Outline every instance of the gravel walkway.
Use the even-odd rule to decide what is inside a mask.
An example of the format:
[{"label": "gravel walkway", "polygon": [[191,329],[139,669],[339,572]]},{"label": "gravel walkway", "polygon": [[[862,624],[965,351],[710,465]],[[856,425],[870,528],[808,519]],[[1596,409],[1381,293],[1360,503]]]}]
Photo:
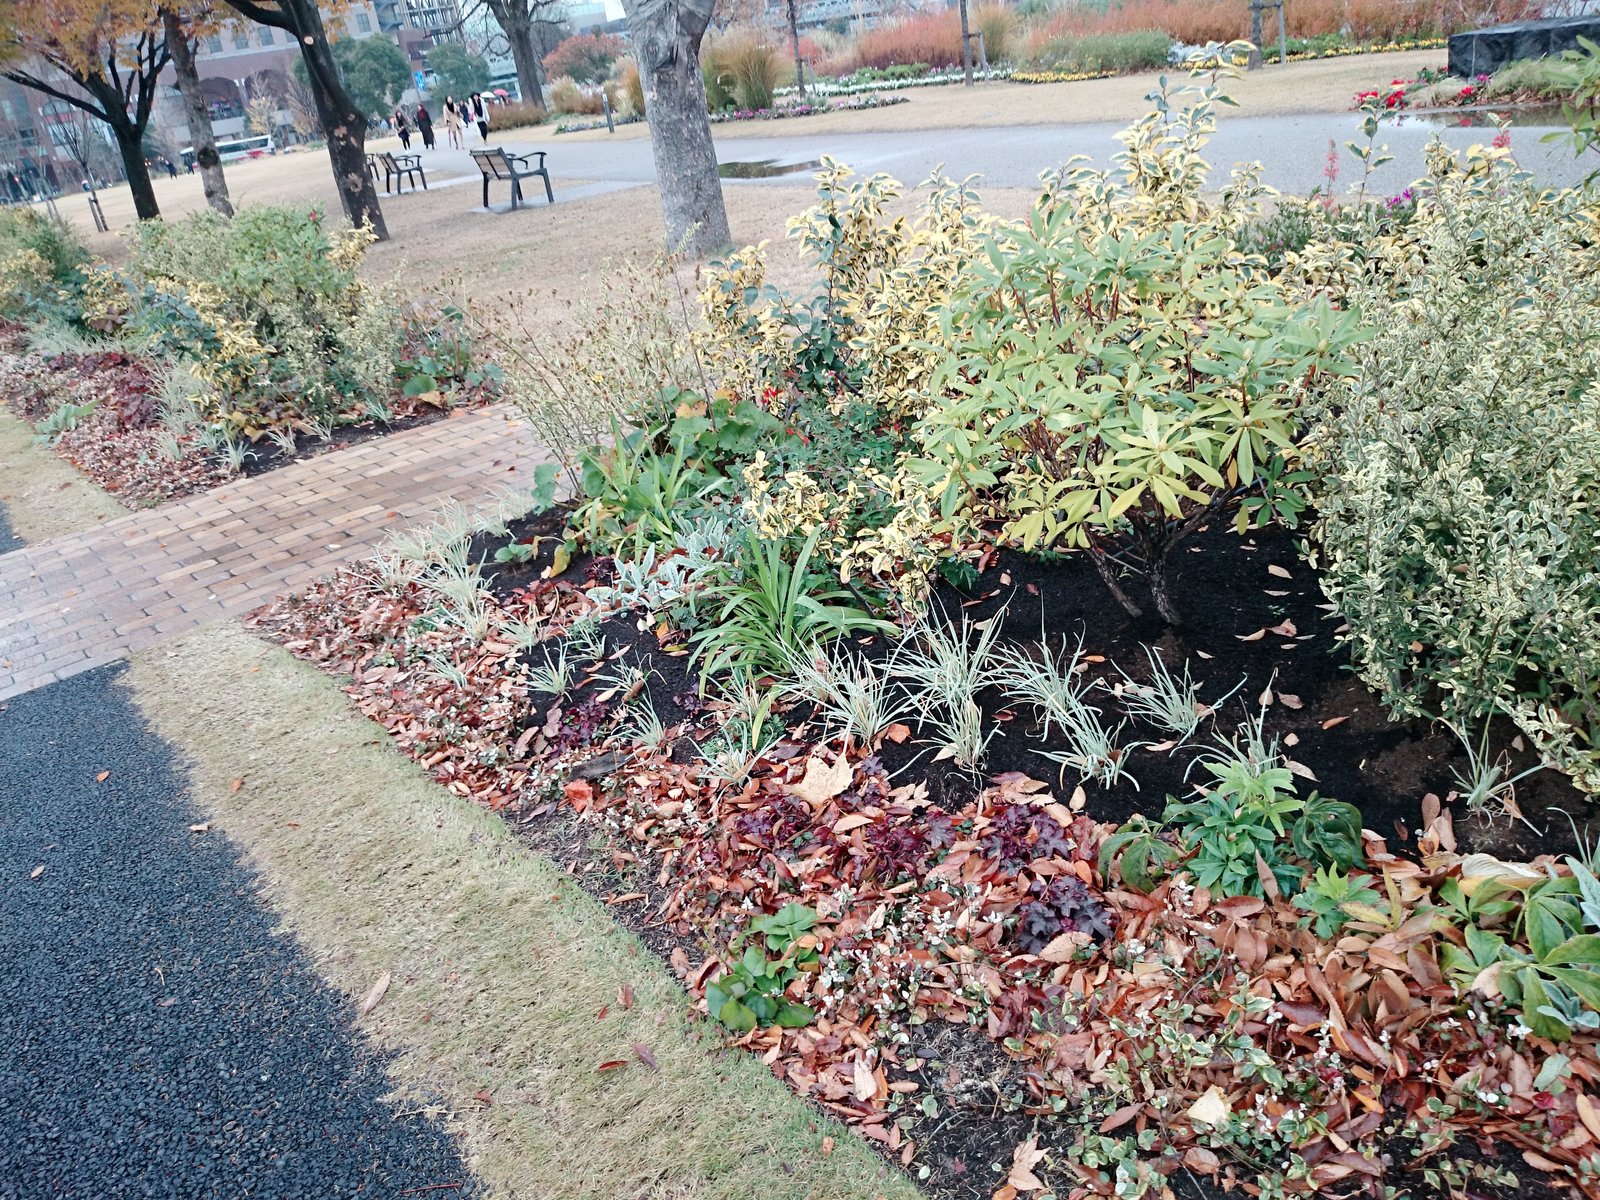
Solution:
[{"label": "gravel walkway", "polygon": [[388,1089],[381,1059],[352,1027],[350,1001],[327,987],[294,943],[273,933],[276,919],[257,896],[253,877],[221,834],[189,830],[198,821],[169,747],[153,735],[116,681],[120,665],[71,678],[0,705],[0,1125],[0,1199],[257,1198],[279,1199],[415,1195],[441,1200],[473,1193],[452,1141],[435,1122],[398,1115],[380,1098]]}]

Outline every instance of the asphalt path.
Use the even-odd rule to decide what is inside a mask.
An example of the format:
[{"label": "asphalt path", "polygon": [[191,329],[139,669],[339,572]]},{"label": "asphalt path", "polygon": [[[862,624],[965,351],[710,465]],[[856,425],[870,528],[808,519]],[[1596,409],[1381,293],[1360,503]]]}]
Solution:
[{"label": "asphalt path", "polygon": [[222,834],[202,830],[169,746],[151,733],[116,680],[120,665],[81,675],[0,705],[0,1093],[0,1199],[21,1200],[68,1197],[86,1200],[395,1197],[407,1193],[445,1200],[473,1194],[473,1187],[446,1132],[421,1116],[399,1116],[380,1097],[389,1090],[381,1059],[352,1026],[351,1001],[327,987],[258,896],[255,880]]},{"label": "asphalt path", "polygon": [[[978,175],[980,186],[1033,187],[1042,173],[1081,153],[1097,166],[1107,166],[1122,144],[1115,138],[1126,122],[887,132],[806,134],[804,117],[770,123],[771,136],[718,137],[719,162],[805,164],[829,155],[864,173],[883,171],[908,184],[919,183],[939,167],[952,176]],[[1359,182],[1359,163],[1343,147],[1360,136],[1360,118],[1355,112],[1250,118],[1225,111],[1207,152],[1219,188],[1236,162],[1262,162],[1265,182],[1286,193],[1303,195],[1325,184],[1329,144],[1334,145],[1341,175],[1335,189],[1342,192]],[[656,174],[649,139],[635,135],[574,140],[544,138],[536,146],[511,132],[500,144],[515,152],[546,149],[559,203],[562,178],[620,185],[653,184]],[[1393,157],[1369,180],[1369,195],[1395,195],[1425,172],[1424,150],[1435,137],[1457,150],[1492,140],[1495,130],[1440,124],[1434,118],[1406,116],[1384,124],[1378,139]],[[1569,147],[1541,141],[1550,126],[1514,126],[1511,143],[1520,163],[1544,183],[1554,186],[1578,183],[1594,164],[1576,159]],[[422,151],[430,181],[480,178],[467,150]],[[762,180],[727,180],[729,186],[762,186],[770,182],[804,183],[806,175],[799,171]]]}]

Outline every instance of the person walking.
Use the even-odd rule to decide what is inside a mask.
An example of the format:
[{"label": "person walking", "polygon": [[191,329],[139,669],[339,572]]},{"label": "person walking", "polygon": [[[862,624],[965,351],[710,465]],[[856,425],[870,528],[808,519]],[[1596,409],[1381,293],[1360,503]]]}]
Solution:
[{"label": "person walking", "polygon": [[424,103],[419,101],[415,114],[418,131],[421,137],[424,149],[431,150],[435,149],[435,136],[431,116]]},{"label": "person walking", "polygon": [[403,111],[397,108],[391,118],[394,129],[406,151],[410,150],[410,128]]},{"label": "person walking", "polygon": [[489,124],[488,112],[481,94],[474,94],[471,98],[471,119],[478,127],[482,141],[486,144],[488,140]]},{"label": "person walking", "polygon": [[447,97],[444,108],[444,117],[448,144],[451,148],[460,149],[464,147],[463,133],[463,123],[460,108],[453,97]]}]

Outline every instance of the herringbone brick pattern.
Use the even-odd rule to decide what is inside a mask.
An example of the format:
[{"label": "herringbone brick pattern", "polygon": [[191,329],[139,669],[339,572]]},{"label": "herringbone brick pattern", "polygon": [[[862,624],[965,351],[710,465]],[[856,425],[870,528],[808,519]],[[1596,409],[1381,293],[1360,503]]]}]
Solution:
[{"label": "herringbone brick pattern", "polygon": [[238,616],[283,593],[300,589],[341,565],[367,555],[390,533],[418,524],[451,498],[466,504],[487,501],[504,488],[530,488],[535,467],[551,458],[507,409],[493,408],[460,415],[293,464],[148,511],[129,514],[85,532],[0,554],[0,700],[54,682],[217,619]]}]

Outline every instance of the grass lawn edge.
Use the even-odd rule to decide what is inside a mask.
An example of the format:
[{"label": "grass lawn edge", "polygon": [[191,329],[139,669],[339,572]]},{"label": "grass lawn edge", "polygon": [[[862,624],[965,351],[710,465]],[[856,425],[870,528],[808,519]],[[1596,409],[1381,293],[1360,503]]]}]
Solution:
[{"label": "grass lawn edge", "polygon": [[382,729],[357,714],[329,677],[230,624],[219,624],[134,656],[128,682],[152,726],[188,757],[194,797],[213,829],[233,839],[260,874],[265,895],[332,984],[352,996],[352,1013],[386,975],[389,987],[358,1024],[394,1057],[389,1069],[401,1107],[440,1113],[461,1139],[465,1157],[489,1195],[688,1198],[917,1197],[920,1193],[844,1127],[805,1105],[755,1060],[700,1036],[687,1019],[687,995],[665,966],[549,860],[520,846],[503,821],[430,781],[392,746]]},{"label": "grass lawn edge", "polygon": [[34,444],[34,429],[24,420],[7,411],[0,411],[0,468],[4,482],[0,489],[0,500],[17,536],[29,544],[83,531],[125,514],[127,510],[109,493],[47,449]]}]

